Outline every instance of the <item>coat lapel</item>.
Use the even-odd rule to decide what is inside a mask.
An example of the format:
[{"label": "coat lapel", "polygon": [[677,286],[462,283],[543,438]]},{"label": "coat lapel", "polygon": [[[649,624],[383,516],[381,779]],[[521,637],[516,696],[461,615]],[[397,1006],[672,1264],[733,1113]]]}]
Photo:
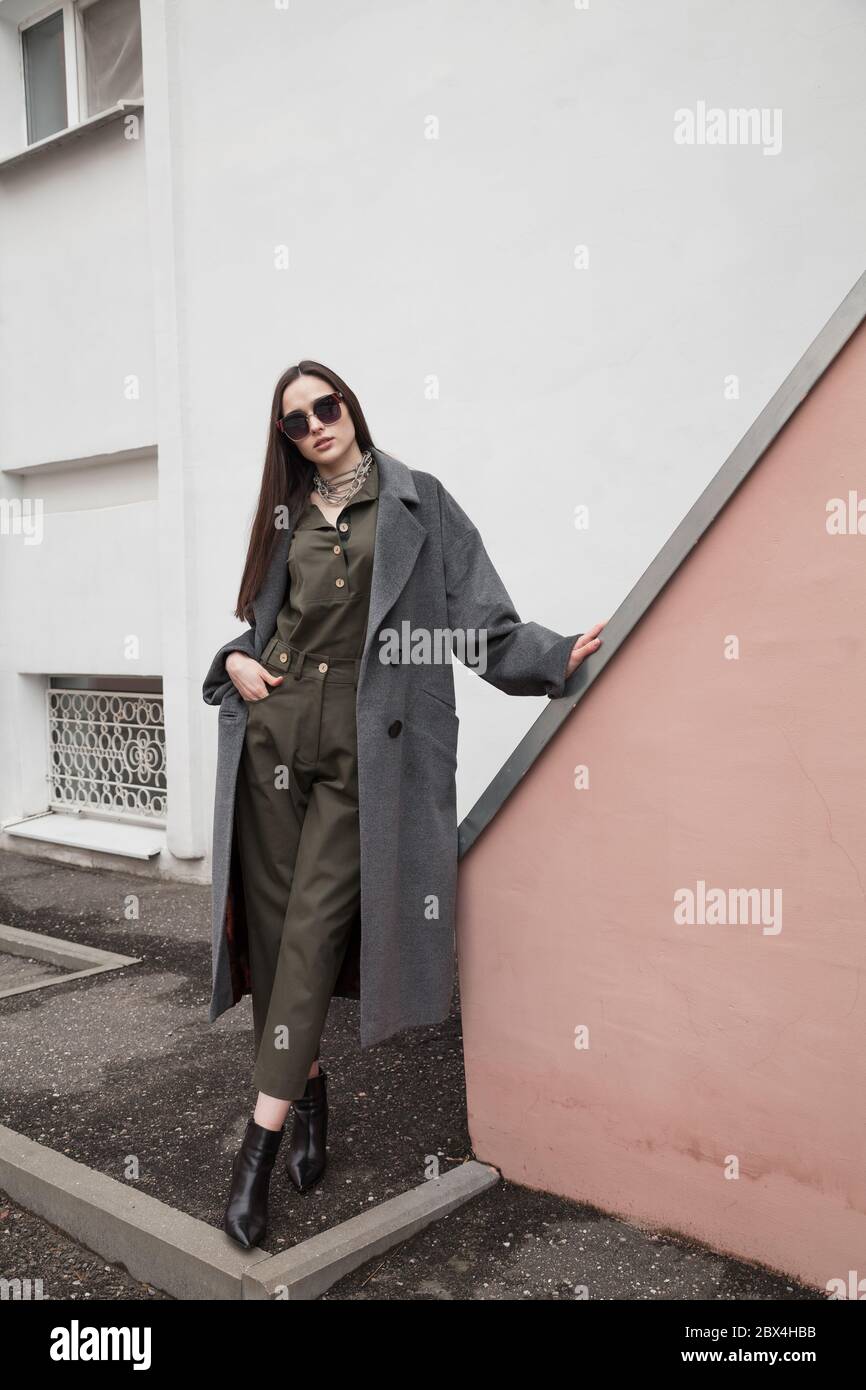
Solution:
[{"label": "coat lapel", "polygon": [[374,448],[379,472],[379,497],[368,620],[358,682],[361,687],[379,624],[396,602],[410,576],[428,531],[406,503],[418,503],[419,499],[411,471],[404,463]]},{"label": "coat lapel", "polygon": [[[405,464],[373,446],[379,477],[379,495],[369,613],[359,680],[359,685],[363,677],[379,624],[397,600],[410,576],[427,532],[406,503],[417,503],[419,499],[411,471]],[[293,529],[291,525],[280,530],[264,583],[253,603],[259,656],[273,634],[286,594],[288,554]]]}]

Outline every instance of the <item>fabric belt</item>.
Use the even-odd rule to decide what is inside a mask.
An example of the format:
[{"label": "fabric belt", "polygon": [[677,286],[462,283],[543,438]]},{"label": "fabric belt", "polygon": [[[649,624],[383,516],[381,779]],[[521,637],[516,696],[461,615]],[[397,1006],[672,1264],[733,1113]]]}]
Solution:
[{"label": "fabric belt", "polygon": [[321,678],[336,677],[340,682],[352,680],[357,687],[361,663],[360,659],[330,656],[330,654],[294,647],[277,636],[269,641],[262,653],[261,662],[280,670],[284,674],[291,673],[297,680],[304,674]]}]

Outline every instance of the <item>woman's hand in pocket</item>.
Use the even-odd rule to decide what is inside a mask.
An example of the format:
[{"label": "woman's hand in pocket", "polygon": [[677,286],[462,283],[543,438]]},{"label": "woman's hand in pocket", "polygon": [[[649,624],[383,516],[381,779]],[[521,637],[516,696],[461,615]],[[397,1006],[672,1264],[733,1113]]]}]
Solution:
[{"label": "woman's hand in pocket", "polygon": [[256,660],[238,651],[228,653],[225,662],[226,671],[238,691],[244,700],[255,701],[266,698],[268,694],[268,686],[276,686],[282,683],[283,676],[271,672]]}]

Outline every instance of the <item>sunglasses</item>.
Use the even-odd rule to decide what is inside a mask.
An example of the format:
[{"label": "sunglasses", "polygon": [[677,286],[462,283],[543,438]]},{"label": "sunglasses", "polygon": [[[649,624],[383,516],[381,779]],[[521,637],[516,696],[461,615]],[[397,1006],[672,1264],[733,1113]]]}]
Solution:
[{"label": "sunglasses", "polygon": [[[310,434],[309,415],[297,409],[276,420],[278,429],[290,440],[298,441]],[[340,401],[345,398],[338,390],[318,398],[314,403],[312,412],[322,424],[329,425],[334,424],[341,417],[341,408]]]}]

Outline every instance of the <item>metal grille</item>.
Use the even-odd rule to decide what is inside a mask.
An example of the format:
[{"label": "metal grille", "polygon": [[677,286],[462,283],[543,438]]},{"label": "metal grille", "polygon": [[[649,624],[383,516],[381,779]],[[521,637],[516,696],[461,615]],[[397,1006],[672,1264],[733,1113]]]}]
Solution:
[{"label": "metal grille", "polygon": [[166,814],[166,776],[163,695],[53,688],[47,691],[49,734],[49,805],[56,810],[85,809],[104,813],[116,819],[145,819],[150,823],[164,823]]}]

